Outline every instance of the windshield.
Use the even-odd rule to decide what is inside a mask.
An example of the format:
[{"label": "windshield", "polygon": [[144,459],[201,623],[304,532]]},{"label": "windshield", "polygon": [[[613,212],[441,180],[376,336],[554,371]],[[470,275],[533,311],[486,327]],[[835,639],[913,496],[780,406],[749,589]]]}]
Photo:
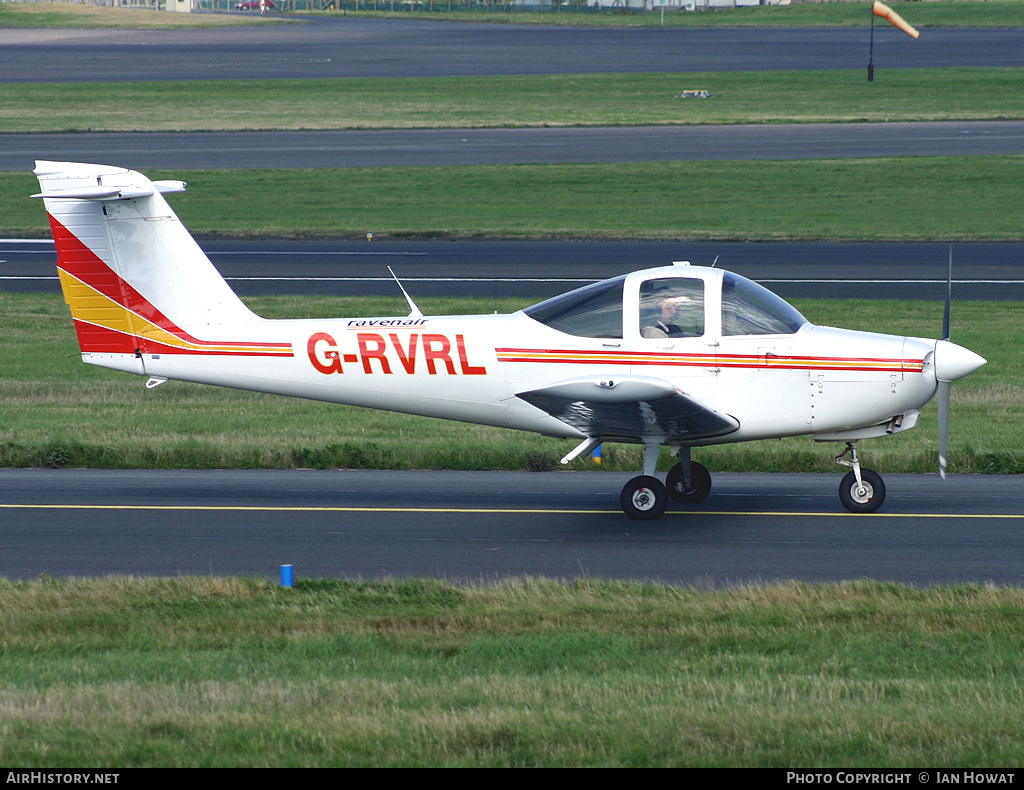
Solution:
[{"label": "windshield", "polygon": [[794,308],[772,292],[746,278],[726,272],[723,278],[722,295],[722,332],[723,336],[778,334],[792,334],[808,321]]},{"label": "windshield", "polygon": [[526,308],[524,312],[532,318],[556,330],[582,337],[605,338],[622,338],[622,326],[623,276],[586,286]]}]

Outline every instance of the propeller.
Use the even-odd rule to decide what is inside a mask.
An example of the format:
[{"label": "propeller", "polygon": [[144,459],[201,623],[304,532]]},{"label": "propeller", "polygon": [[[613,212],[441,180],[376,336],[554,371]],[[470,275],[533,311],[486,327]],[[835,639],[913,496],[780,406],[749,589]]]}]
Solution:
[{"label": "propeller", "polygon": [[[951,382],[939,379],[937,374],[938,438],[939,447],[938,462],[940,479],[946,478],[949,427]],[[950,342],[951,283],[952,277],[952,245],[950,245],[947,278],[947,285],[944,311],[942,341]]]},{"label": "propeller", "polygon": [[938,456],[939,474],[942,479],[946,478],[949,425],[950,395],[951,383],[940,381],[938,385],[937,397],[939,422],[938,429],[939,452]]},{"label": "propeller", "polygon": [[984,365],[987,360],[967,349],[950,342],[950,320],[952,269],[952,247],[950,244],[942,339],[936,342],[933,359],[934,369],[937,385],[938,427],[939,452],[938,457],[940,478],[946,478],[949,428],[951,383],[965,376]]}]

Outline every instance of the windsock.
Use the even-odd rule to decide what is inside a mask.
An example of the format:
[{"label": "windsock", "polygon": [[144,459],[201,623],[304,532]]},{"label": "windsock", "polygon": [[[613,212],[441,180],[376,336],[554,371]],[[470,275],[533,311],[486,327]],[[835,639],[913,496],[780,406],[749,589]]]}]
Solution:
[{"label": "windsock", "polygon": [[919,32],[905,21],[902,17],[888,6],[878,0],[875,0],[873,4],[872,13],[885,19],[893,25],[915,38],[919,38]]}]

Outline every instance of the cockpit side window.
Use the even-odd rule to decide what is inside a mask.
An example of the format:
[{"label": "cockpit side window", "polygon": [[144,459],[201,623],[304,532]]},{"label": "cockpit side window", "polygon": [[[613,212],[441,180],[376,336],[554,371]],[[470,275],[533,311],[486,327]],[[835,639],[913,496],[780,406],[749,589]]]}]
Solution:
[{"label": "cockpit side window", "polygon": [[704,284],[702,280],[690,278],[668,278],[644,281],[640,288],[640,335],[645,338],[657,338],[698,337],[703,336],[705,331],[704,308]]},{"label": "cockpit side window", "polygon": [[782,334],[793,334],[807,321],[797,310],[772,292],[745,278],[728,273],[723,277],[722,296],[722,332],[723,336]]},{"label": "cockpit side window", "polygon": [[624,276],[586,286],[526,308],[524,312],[532,318],[552,328],[575,336],[598,338],[622,338],[622,309]]}]

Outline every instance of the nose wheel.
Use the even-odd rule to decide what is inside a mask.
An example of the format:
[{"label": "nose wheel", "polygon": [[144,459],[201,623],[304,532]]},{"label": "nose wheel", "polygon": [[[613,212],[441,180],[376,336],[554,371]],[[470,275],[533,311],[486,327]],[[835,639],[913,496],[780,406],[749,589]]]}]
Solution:
[{"label": "nose wheel", "polygon": [[842,503],[847,510],[856,513],[871,513],[877,511],[881,506],[885,497],[885,488],[884,483],[880,475],[869,469],[861,468],[861,478],[859,482],[853,470],[844,476],[839,488],[839,496]]},{"label": "nose wheel", "polygon": [[[872,513],[877,511],[884,502],[886,491],[884,483],[880,475],[873,470],[861,467],[858,456],[855,442],[849,442],[846,451],[836,458],[837,463],[852,467],[851,471],[844,476],[839,488],[839,498],[845,508],[854,513]],[[848,452],[851,460],[843,458]]]}]

